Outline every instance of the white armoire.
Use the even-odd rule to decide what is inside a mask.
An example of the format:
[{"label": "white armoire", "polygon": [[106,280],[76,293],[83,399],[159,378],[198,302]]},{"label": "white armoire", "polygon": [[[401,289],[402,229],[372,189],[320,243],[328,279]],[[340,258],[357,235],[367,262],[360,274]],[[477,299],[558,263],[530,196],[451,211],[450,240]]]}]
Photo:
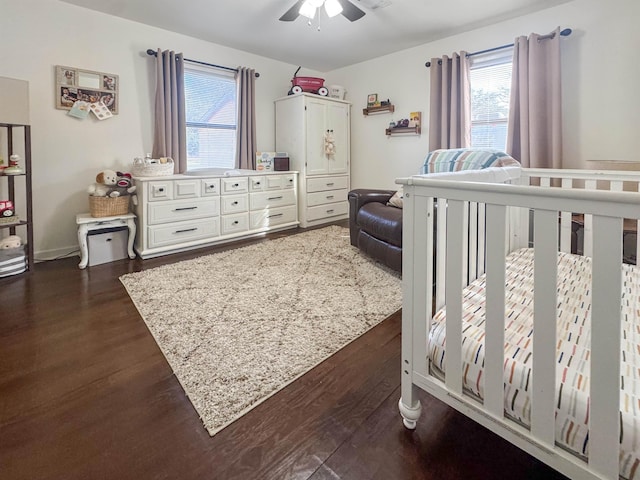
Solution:
[{"label": "white armoire", "polygon": [[[299,171],[299,184],[298,209],[300,225],[305,228],[349,217],[347,196],[350,186],[350,102],[304,93],[283,97],[275,101],[276,119],[276,134],[275,149],[280,152],[287,152],[290,159],[290,169]],[[327,145],[327,140],[331,141],[332,145]]]}]

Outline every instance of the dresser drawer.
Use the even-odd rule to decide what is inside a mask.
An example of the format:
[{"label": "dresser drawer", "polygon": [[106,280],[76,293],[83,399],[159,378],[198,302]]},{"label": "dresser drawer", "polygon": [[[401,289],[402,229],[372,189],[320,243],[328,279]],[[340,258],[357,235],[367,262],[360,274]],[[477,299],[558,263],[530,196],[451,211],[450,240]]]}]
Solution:
[{"label": "dresser drawer", "polygon": [[296,196],[294,190],[288,189],[290,190],[285,190],[270,192],[250,193],[250,209],[254,210],[284,206],[288,205],[292,205],[296,203]]},{"label": "dresser drawer", "polygon": [[220,178],[213,178],[211,179],[201,179],[200,182],[201,182],[200,195],[204,197],[207,196],[216,196],[220,194]]},{"label": "dresser drawer", "polygon": [[229,215],[225,215],[221,217],[221,234],[225,235],[247,231],[249,230],[249,213],[239,213],[241,214]]},{"label": "dresser drawer", "polygon": [[307,221],[313,221],[328,218],[336,216],[346,215],[348,212],[348,201],[343,201],[345,202],[341,202],[316,206],[310,207],[307,208]]},{"label": "dresser drawer", "polygon": [[212,198],[188,200],[178,200],[149,204],[148,207],[148,224],[150,225],[187,220],[192,219],[217,216],[219,213],[219,198],[213,196]]},{"label": "dresser drawer", "polygon": [[248,192],[248,177],[231,177],[229,178],[222,178],[221,180],[222,194],[244,193]]},{"label": "dresser drawer", "polygon": [[168,225],[152,226],[148,227],[148,248],[153,248],[171,245],[175,245],[205,238],[214,237],[219,236],[219,217],[184,222]]},{"label": "dresser drawer", "polygon": [[321,205],[329,203],[333,203],[346,200],[348,195],[348,189],[343,189],[339,190],[333,190],[321,192],[308,193],[307,198],[307,206],[311,207],[314,206]]},{"label": "dresser drawer", "polygon": [[168,200],[173,200],[173,182],[168,180],[166,181],[156,181],[146,183],[148,198],[149,202]]},{"label": "dresser drawer", "polygon": [[250,227],[252,230],[265,228],[287,223],[294,222],[297,220],[297,209],[295,205],[289,206],[262,210],[250,213]]},{"label": "dresser drawer", "polygon": [[315,192],[331,190],[344,189],[349,189],[349,181],[348,176],[341,176],[339,177],[321,177],[307,178],[307,192]]},{"label": "dresser drawer", "polygon": [[248,211],[248,197],[245,193],[245,195],[233,195],[225,196],[221,197],[221,214],[227,214],[244,212]]},{"label": "dresser drawer", "polygon": [[173,188],[173,198],[177,200],[187,198],[195,198],[199,196],[199,181],[196,179],[192,179],[188,180],[175,180]]}]

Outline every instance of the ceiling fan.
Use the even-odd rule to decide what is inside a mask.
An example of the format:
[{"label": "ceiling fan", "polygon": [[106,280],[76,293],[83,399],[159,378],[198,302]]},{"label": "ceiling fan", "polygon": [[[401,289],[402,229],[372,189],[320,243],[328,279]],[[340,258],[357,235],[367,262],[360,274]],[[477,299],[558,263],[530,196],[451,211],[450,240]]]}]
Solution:
[{"label": "ceiling fan", "polygon": [[348,0],[297,0],[292,7],[279,18],[280,21],[293,21],[300,15],[307,17],[310,20],[314,18],[318,9],[324,5],[325,10],[328,16],[331,17],[341,14],[352,22],[362,18],[366,13],[354,5]]}]

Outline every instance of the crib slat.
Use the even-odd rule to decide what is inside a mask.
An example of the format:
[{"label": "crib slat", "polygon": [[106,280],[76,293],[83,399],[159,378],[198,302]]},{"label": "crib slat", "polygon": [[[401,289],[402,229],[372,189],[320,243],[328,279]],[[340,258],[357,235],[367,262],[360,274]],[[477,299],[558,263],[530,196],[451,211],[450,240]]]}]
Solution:
[{"label": "crib slat", "polygon": [[[585,214],[584,219],[583,252],[585,256],[591,257],[593,254],[593,217],[589,214]],[[590,190],[595,190],[597,187],[597,180],[585,180],[585,189]]]},{"label": "crib slat", "polygon": [[542,177],[541,175],[540,180],[540,186],[545,187],[550,187],[551,183],[551,181],[550,177]]},{"label": "crib slat", "polygon": [[606,478],[618,479],[619,431],[620,362],[621,295],[622,218],[594,216],[592,277],[591,356],[589,450],[589,464]]},{"label": "crib slat", "polygon": [[[464,202],[460,201],[449,200],[446,211],[447,219],[447,241],[446,264],[446,290],[445,294],[447,308],[446,331],[445,373],[445,382],[448,389],[460,395],[462,394],[462,355],[461,351],[462,335],[462,296],[463,278],[462,237],[464,230],[463,225],[464,217]],[[444,211],[440,209],[439,216]]]},{"label": "crib slat", "polygon": [[469,283],[478,277],[477,255],[478,237],[478,204],[475,202],[470,202],[469,207],[469,264],[468,281]]},{"label": "crib slat", "polygon": [[533,435],[550,446],[554,446],[555,416],[554,402],[555,398],[555,377],[557,298],[557,251],[558,213],[554,211],[535,210],[534,217],[534,321],[533,344],[533,369],[531,391],[531,431]]},{"label": "crib slat", "polygon": [[506,207],[502,205],[486,205],[487,239],[486,298],[485,372],[484,389],[485,396],[484,401],[484,408],[499,418],[503,417],[504,407],[504,376],[503,372],[504,358],[505,294],[505,275]]},{"label": "crib slat", "polygon": [[469,234],[469,203],[464,201],[463,208],[463,232],[461,237],[459,237],[463,247],[462,256],[463,261],[462,264],[462,287],[464,288],[468,283],[469,268],[468,266],[469,242],[468,244]]},{"label": "crib slat", "polygon": [[438,309],[445,305],[445,273],[447,226],[446,221],[447,203],[445,199],[437,199],[437,221],[436,232],[437,236],[436,243],[436,307]]},{"label": "crib slat", "polygon": [[477,276],[480,276],[485,273],[485,208],[485,204],[478,204],[478,233],[477,256],[477,266],[478,264]]},{"label": "crib slat", "polygon": [[[571,252],[571,218],[572,212],[561,212],[560,248],[562,252]],[[571,189],[573,185],[573,180],[570,178],[563,178],[561,184],[563,189]]]}]

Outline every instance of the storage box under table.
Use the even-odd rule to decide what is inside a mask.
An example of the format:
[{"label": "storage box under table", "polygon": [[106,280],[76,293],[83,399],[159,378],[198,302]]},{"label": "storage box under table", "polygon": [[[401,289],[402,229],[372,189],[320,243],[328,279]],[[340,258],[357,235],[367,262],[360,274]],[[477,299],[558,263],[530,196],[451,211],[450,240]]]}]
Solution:
[{"label": "storage box under table", "polygon": [[125,227],[114,227],[91,231],[87,234],[89,259],[88,265],[92,266],[124,259],[128,257],[127,249],[128,235],[128,229]]}]

